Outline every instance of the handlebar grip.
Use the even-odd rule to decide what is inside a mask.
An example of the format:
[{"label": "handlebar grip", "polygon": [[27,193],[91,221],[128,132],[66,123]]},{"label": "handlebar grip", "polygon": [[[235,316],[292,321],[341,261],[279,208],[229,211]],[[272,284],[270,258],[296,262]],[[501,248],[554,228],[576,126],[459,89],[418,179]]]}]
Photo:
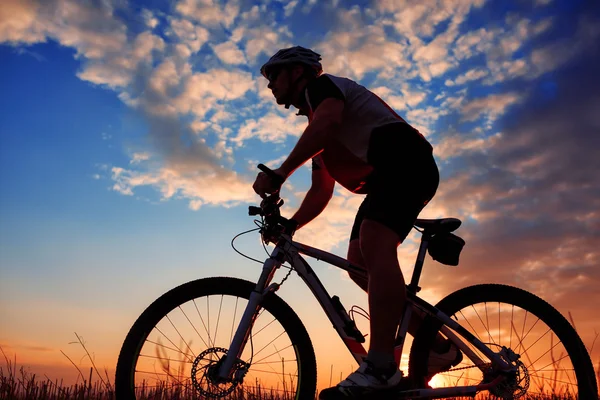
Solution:
[{"label": "handlebar grip", "polygon": [[281,187],[284,181],[284,178],[277,174],[272,170],[265,165],[261,163],[257,167],[266,174],[267,174],[276,186]]}]

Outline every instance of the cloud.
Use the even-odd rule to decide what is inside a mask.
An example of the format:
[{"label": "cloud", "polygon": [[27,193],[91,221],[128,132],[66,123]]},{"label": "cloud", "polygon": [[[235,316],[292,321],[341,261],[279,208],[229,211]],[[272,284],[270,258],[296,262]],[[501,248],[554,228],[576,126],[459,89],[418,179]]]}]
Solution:
[{"label": "cloud", "polygon": [[552,43],[536,49],[531,54],[530,59],[533,69],[530,77],[535,78],[549,71],[554,70],[563,65],[576,56],[587,50],[597,49],[597,40],[600,35],[600,28],[597,23],[597,21],[593,21],[585,17],[581,17],[578,24],[578,29],[574,38],[566,38]]},{"label": "cloud", "polygon": [[114,183],[113,190],[125,195],[133,195],[135,190],[140,187],[148,186],[152,187],[160,192],[162,200],[177,198],[187,199],[190,208],[196,210],[205,205],[231,207],[239,204],[255,201],[256,196],[251,187],[251,182],[239,177],[236,173],[222,169],[219,174],[211,174],[179,168],[162,167],[155,169],[135,170],[113,167],[111,172]]},{"label": "cloud", "polygon": [[210,35],[209,31],[205,28],[196,24],[189,20],[175,18],[171,18],[170,23],[170,30],[167,34],[175,35],[183,44],[187,45],[192,53],[197,53],[208,40]]},{"label": "cloud", "polygon": [[286,17],[288,17],[292,15],[296,7],[299,2],[298,0],[293,0],[284,6],[285,16]]},{"label": "cloud", "polygon": [[469,70],[462,75],[461,75],[454,80],[446,80],[445,84],[448,86],[462,85],[468,82],[478,80],[488,75],[488,71],[481,68],[475,68]]},{"label": "cloud", "polygon": [[218,1],[212,0],[182,0],[177,3],[175,10],[183,16],[199,22],[206,26],[215,26],[222,25],[227,28],[231,27],[239,14],[240,8],[238,1],[234,0],[227,1],[222,4]]},{"label": "cloud", "polygon": [[158,18],[156,18],[153,12],[147,9],[143,9],[141,13],[141,15],[145,23],[148,28],[153,29],[157,27],[159,23],[159,22]]},{"label": "cloud", "polygon": [[143,161],[146,161],[150,159],[151,155],[147,152],[143,152],[139,153],[135,153],[132,155],[132,159],[130,160],[130,164],[137,164]]},{"label": "cloud", "polygon": [[306,120],[303,118],[298,118],[295,114],[291,113],[285,116],[278,113],[271,112],[256,120],[248,120],[238,129],[238,134],[231,140],[239,146],[245,141],[254,138],[258,139],[264,142],[270,142],[281,143],[289,136],[300,136],[306,125]]},{"label": "cloud", "polygon": [[501,133],[499,133],[485,137],[480,137],[473,135],[445,134],[440,142],[435,143],[434,150],[434,154],[442,160],[463,155],[463,154],[471,152],[485,152],[494,146],[501,137]]},{"label": "cloud", "polygon": [[[353,223],[358,209],[364,197],[354,195],[342,188],[338,188],[335,192],[327,207],[320,216],[297,232],[294,239],[305,244],[316,246],[327,251],[332,251],[335,247],[345,244],[349,239]],[[295,193],[296,197],[299,201],[303,199],[304,193]]]},{"label": "cloud", "polygon": [[488,124],[490,124],[496,120],[499,116],[503,114],[508,107],[520,101],[521,97],[515,93],[507,93],[503,94],[496,94],[471,100],[462,106],[463,121],[474,121],[478,119],[482,116],[486,118]]},{"label": "cloud", "polygon": [[231,42],[225,42],[212,46],[213,50],[219,59],[223,62],[227,64],[234,64],[234,65],[247,63],[245,56],[235,43]]},{"label": "cloud", "polygon": [[361,79],[368,71],[379,71],[382,75],[393,76],[398,70],[409,69],[411,65],[406,53],[408,44],[404,41],[393,41],[387,39],[383,26],[376,24],[365,25],[363,20],[365,17],[360,9],[354,8],[349,10],[341,10],[336,14],[337,22],[337,28],[326,35],[322,41],[314,46],[317,52],[328,55],[323,61],[325,72]]},{"label": "cloud", "polygon": [[292,44],[289,39],[291,35],[283,26],[278,29],[269,27],[265,25],[254,27],[243,26],[235,29],[232,34],[232,40],[236,42],[241,42],[245,43],[245,50],[248,60],[253,63],[257,62],[258,57],[263,54],[270,57],[281,48],[291,47]]},{"label": "cloud", "polygon": [[110,2],[92,3],[83,3],[64,0],[53,0],[46,2],[4,2],[0,17],[0,41],[11,42],[15,44],[40,42],[50,38],[56,40],[61,44],[76,49],[77,56],[83,59],[82,70],[77,73],[80,78],[101,85],[106,85],[112,88],[125,87],[130,83],[140,64],[150,64],[153,59],[153,53],[164,49],[163,39],[148,32],[142,32],[129,41],[127,37],[127,28],[125,24],[113,16],[114,8]]},{"label": "cloud", "polygon": [[0,42],[19,43],[34,43],[46,41],[46,36],[44,27],[41,21],[38,21],[37,16],[39,8],[38,4],[33,0],[7,0],[2,3],[0,10]]}]

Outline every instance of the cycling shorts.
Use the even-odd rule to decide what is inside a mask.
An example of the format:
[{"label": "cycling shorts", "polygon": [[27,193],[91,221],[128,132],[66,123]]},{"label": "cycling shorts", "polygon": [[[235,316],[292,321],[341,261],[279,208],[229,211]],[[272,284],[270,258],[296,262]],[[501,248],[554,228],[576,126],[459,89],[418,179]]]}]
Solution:
[{"label": "cycling shorts", "polygon": [[426,139],[415,129],[405,123],[395,123],[379,127],[374,129],[371,135],[368,150],[368,162],[374,169],[367,179],[367,194],[357,213],[351,233],[350,240],[358,239],[362,220],[367,219],[379,222],[397,233],[402,241],[407,237],[420,212],[433,197],[439,185],[439,172],[432,153],[432,147]]}]

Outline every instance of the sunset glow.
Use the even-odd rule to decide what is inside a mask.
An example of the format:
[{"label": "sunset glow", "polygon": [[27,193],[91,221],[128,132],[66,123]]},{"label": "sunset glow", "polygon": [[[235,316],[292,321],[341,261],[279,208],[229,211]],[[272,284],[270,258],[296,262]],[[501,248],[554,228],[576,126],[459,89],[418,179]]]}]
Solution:
[{"label": "sunset glow", "polygon": [[[576,328],[597,370],[600,366],[600,289],[600,81],[598,77],[600,30],[599,1],[549,0],[371,0],[367,1],[311,0],[182,0],[147,2],[136,0],[2,0],[0,7],[0,344],[0,369],[13,362],[38,376],[70,384],[87,379],[94,365],[103,379],[113,379],[120,349],[134,322],[153,301],[172,288],[195,279],[225,275],[256,282],[266,255],[256,231],[237,238],[235,248],[259,262],[239,256],[229,245],[236,234],[256,228],[247,206],[261,202],[252,189],[258,162],[277,168],[295,145],[308,120],[277,105],[258,69],[277,49],[301,44],[322,54],[324,72],[356,80],[377,94],[430,141],[441,176],[439,189],[420,217],[462,219],[457,234],[467,241],[458,267],[443,266],[427,256],[419,296],[434,304],[461,287],[485,283],[512,285],[536,294],[557,309]],[[200,369],[220,357],[217,351],[198,357],[208,348],[227,348],[242,305],[218,296],[203,304],[191,302],[173,310],[143,345],[140,371],[147,371],[146,386],[164,377],[190,382],[193,363]],[[497,303],[466,308],[457,316],[486,343],[515,345],[530,376],[529,392],[573,392],[573,367],[561,359],[565,348],[537,319],[517,308]],[[296,312],[309,333],[316,355],[319,390],[337,383],[358,366],[309,291],[293,272],[277,294]],[[247,385],[273,387],[284,392],[298,383],[294,348],[267,314],[256,320],[261,333],[253,335],[254,357],[266,356],[247,371]],[[352,223],[363,199],[338,185],[328,206],[318,218],[298,231],[294,239],[345,258]],[[318,260],[308,260],[331,295],[338,295],[347,310],[354,304],[368,310],[367,297],[344,272]],[[309,162],[282,186],[283,216],[291,217],[311,185]],[[465,359],[463,369],[435,376],[430,385],[439,387],[481,382],[482,369]],[[409,281],[418,247],[419,232],[413,231],[397,251],[405,279]],[[400,367],[407,373],[410,337]],[[368,319],[356,318],[361,331],[368,335]],[[281,283],[289,270],[281,269],[274,278]],[[546,365],[561,376],[547,377]]]}]

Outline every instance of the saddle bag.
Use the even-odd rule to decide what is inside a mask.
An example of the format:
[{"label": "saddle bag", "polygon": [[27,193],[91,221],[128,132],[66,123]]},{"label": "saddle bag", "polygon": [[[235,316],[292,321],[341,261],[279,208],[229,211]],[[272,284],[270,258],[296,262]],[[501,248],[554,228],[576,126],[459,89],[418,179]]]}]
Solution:
[{"label": "saddle bag", "polygon": [[459,262],[459,256],[466,242],[458,236],[451,233],[438,233],[432,237],[428,245],[428,252],[433,259],[445,265],[457,266]]}]

